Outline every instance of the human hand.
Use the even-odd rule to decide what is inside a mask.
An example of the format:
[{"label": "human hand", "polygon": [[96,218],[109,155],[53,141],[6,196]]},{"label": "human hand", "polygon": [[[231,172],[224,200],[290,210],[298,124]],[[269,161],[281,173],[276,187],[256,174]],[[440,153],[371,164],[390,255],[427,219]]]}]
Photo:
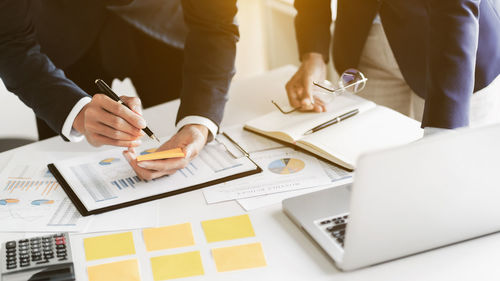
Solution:
[{"label": "human hand", "polygon": [[185,158],[175,158],[158,160],[142,161],[138,162],[136,159],[135,149],[131,148],[123,152],[125,157],[138,176],[142,179],[149,180],[172,174],[188,165],[190,161],[196,157],[206,144],[208,136],[208,130],[204,125],[190,124],[185,126],[175,135],[169,140],[157,149],[157,151],[167,150],[177,148],[181,148],[185,154]]},{"label": "human hand", "polygon": [[139,138],[143,136],[142,128],[146,128],[146,123],[142,116],[141,102],[137,97],[131,97],[121,96],[122,101],[132,109],[130,109],[115,101],[103,94],[95,94],[91,102],[84,106],[75,119],[73,124],[73,128],[85,136],[88,142],[93,146],[110,145],[125,147],[134,147],[140,145]]},{"label": "human hand", "polygon": [[302,62],[298,70],[286,85],[286,89],[290,105],[295,108],[298,108],[302,111],[308,111],[323,112],[326,110],[325,105],[321,100],[315,99],[312,92],[313,86],[313,81],[323,81],[326,77],[326,65],[322,55],[318,53],[307,53],[302,58]]}]

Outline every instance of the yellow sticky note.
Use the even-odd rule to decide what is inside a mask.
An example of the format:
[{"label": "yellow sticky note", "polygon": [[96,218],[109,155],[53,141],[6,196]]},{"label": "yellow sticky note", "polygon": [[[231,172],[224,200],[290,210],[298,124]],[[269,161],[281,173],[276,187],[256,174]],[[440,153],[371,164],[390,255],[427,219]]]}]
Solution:
[{"label": "yellow sticky note", "polygon": [[152,251],[175,248],[190,246],[195,245],[192,231],[190,223],[185,223],[181,224],[156,228],[149,228],[143,230],[143,236],[145,243],[147,251]]},{"label": "yellow sticky note", "polygon": [[133,259],[132,260],[128,260],[110,263],[93,266],[88,266],[87,270],[89,281],[137,281],[141,280],[140,277],[137,260]]},{"label": "yellow sticky note", "polygon": [[221,272],[237,270],[253,268],[267,266],[266,262],[261,244],[262,243],[255,243],[249,244],[220,248],[212,249],[212,255],[215,261],[216,267],[218,272]]},{"label": "yellow sticky note", "polygon": [[127,232],[123,233],[113,234],[87,238],[84,239],[84,245],[86,260],[89,261],[100,259],[129,255],[135,254],[135,249],[132,232]]},{"label": "yellow sticky note", "polygon": [[210,220],[205,221],[201,222],[205,235],[208,243],[213,242],[236,239],[248,237],[254,237],[255,235],[250,219],[248,215],[241,215],[239,216],[229,217],[220,219]]},{"label": "yellow sticky note", "polygon": [[155,281],[164,280],[194,276],[203,275],[204,271],[201,259],[200,251],[194,251],[179,254],[175,254],[156,257],[151,258],[151,264],[153,275]]},{"label": "yellow sticky note", "polygon": [[183,152],[181,148],[176,148],[174,149],[168,150],[151,153],[137,156],[137,161],[153,160],[162,159],[185,157],[185,153]]}]

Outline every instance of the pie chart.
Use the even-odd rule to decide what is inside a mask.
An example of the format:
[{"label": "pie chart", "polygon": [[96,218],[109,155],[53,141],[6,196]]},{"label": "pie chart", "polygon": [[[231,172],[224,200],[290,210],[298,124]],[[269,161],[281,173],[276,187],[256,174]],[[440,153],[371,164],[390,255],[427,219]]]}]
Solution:
[{"label": "pie chart", "polygon": [[117,158],[107,158],[105,159],[100,161],[99,164],[99,165],[103,166],[110,165],[115,162],[117,162],[120,160]]},{"label": "pie chart", "polygon": [[268,165],[268,169],[272,172],[276,174],[281,174],[281,175],[297,173],[305,168],[305,164],[302,160],[294,158],[281,158],[283,159],[279,159],[275,160]]},{"label": "pie chart", "polygon": [[0,205],[6,205],[18,203],[20,201],[17,199],[0,199]]}]

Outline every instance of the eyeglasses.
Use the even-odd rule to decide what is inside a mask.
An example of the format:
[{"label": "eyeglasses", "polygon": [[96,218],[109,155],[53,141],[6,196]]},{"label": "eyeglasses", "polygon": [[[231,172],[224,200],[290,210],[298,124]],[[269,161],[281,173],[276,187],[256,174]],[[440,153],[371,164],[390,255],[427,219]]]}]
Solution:
[{"label": "eyeglasses", "polygon": [[[331,102],[337,96],[346,92],[357,93],[361,91],[365,88],[367,79],[364,74],[360,71],[356,69],[350,69],[344,71],[337,82],[338,86],[337,88],[334,88],[331,82],[325,79],[323,82],[314,81],[313,84],[315,87],[313,94],[315,99],[319,99],[322,103],[327,104]],[[273,100],[271,102],[275,105],[280,112],[284,114],[289,114],[298,110],[301,107],[294,108],[288,111],[284,110]]]}]

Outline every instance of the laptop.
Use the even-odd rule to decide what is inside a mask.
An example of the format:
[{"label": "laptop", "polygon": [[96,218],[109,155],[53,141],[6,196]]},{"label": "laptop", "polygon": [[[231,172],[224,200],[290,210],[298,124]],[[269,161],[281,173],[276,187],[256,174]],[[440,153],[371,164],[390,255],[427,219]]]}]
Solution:
[{"label": "laptop", "polygon": [[476,129],[462,129],[425,138],[407,145],[366,154],[359,158],[353,183],[292,198],[283,201],[283,210],[293,221],[316,241],[334,261],[339,269],[348,271],[392,260],[476,237],[500,231],[500,124]]}]

